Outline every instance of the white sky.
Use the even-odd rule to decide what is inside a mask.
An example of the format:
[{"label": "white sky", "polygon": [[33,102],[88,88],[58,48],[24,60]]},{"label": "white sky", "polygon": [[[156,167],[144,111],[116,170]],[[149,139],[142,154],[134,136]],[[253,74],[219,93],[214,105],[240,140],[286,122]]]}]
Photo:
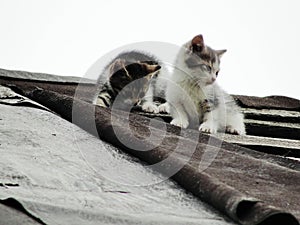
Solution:
[{"label": "white sky", "polygon": [[180,45],[198,34],[202,33],[207,44],[216,50],[225,48],[229,51],[222,57],[221,70],[218,80],[219,84],[230,93],[237,94],[261,96],[274,95],[284,95],[300,99],[300,75],[299,71],[300,35],[300,0],[186,0],[182,1],[170,0],[154,0],[150,1],[126,0],[95,1],[87,0],[0,0],[0,67],[5,69],[22,70],[55,74],[60,75],[83,76],[95,61],[112,50],[127,44],[144,41],[160,41]]}]

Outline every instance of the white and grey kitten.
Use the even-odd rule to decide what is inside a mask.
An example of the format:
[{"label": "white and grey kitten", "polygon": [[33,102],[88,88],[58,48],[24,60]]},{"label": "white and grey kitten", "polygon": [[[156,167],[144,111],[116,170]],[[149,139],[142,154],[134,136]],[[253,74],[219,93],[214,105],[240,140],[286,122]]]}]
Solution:
[{"label": "white and grey kitten", "polygon": [[[201,132],[214,133],[218,131],[225,131],[229,133],[245,135],[245,128],[243,115],[232,97],[220,88],[216,81],[220,68],[220,58],[227,50],[214,50],[204,44],[203,35],[197,35],[190,41],[183,46],[176,57],[174,71],[170,74],[165,74],[166,70],[158,76],[164,76],[168,78],[165,95],[167,103],[163,104],[156,109],[149,98],[145,103],[143,109],[150,112],[169,111],[173,119],[171,124],[184,128],[197,126]],[[153,92],[145,94],[153,97]],[[162,82],[158,82],[159,86],[163,86]],[[149,88],[149,92],[154,88]]]}]

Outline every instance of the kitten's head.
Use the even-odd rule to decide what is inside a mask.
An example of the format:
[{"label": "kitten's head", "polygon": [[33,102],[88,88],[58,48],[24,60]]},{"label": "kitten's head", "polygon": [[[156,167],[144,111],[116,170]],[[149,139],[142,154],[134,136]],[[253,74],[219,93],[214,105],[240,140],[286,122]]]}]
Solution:
[{"label": "kitten's head", "polygon": [[194,79],[199,80],[199,85],[208,85],[213,83],[216,79],[220,70],[220,59],[222,55],[227,51],[225,50],[215,50],[204,44],[204,40],[202,35],[197,35],[189,42],[185,46],[187,50],[184,56],[184,62],[191,73]]},{"label": "kitten's head", "polygon": [[151,78],[157,74],[161,66],[156,63],[152,61],[132,62],[128,62],[123,59],[117,59],[110,67],[110,76],[109,80],[111,85],[113,89],[120,93],[125,100],[129,100],[133,102],[133,103],[137,103],[140,99],[144,97],[149,87]]}]

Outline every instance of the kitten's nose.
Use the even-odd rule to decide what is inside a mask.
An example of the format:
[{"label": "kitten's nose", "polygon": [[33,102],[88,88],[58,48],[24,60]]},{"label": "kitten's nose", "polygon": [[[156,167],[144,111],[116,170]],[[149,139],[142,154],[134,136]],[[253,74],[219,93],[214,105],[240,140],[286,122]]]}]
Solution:
[{"label": "kitten's nose", "polygon": [[216,81],[216,77],[212,77],[211,80],[212,82]]}]

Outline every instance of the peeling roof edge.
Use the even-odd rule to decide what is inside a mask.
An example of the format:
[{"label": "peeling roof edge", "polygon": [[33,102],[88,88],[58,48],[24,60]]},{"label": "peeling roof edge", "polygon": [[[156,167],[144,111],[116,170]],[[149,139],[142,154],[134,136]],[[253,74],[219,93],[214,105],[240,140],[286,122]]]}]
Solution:
[{"label": "peeling roof edge", "polygon": [[263,97],[251,96],[237,95],[233,95],[234,98],[240,106],[245,108],[266,109],[289,110],[290,111],[300,111],[300,101],[299,99],[283,96],[275,95]]},{"label": "peeling roof edge", "polygon": [[1,69],[0,67],[0,77],[10,78],[15,79],[27,80],[36,81],[46,82],[65,83],[75,83],[94,84],[96,80],[93,80],[85,78],[73,76],[62,76],[49,74],[43,73],[29,72],[25,71],[11,70]]}]

